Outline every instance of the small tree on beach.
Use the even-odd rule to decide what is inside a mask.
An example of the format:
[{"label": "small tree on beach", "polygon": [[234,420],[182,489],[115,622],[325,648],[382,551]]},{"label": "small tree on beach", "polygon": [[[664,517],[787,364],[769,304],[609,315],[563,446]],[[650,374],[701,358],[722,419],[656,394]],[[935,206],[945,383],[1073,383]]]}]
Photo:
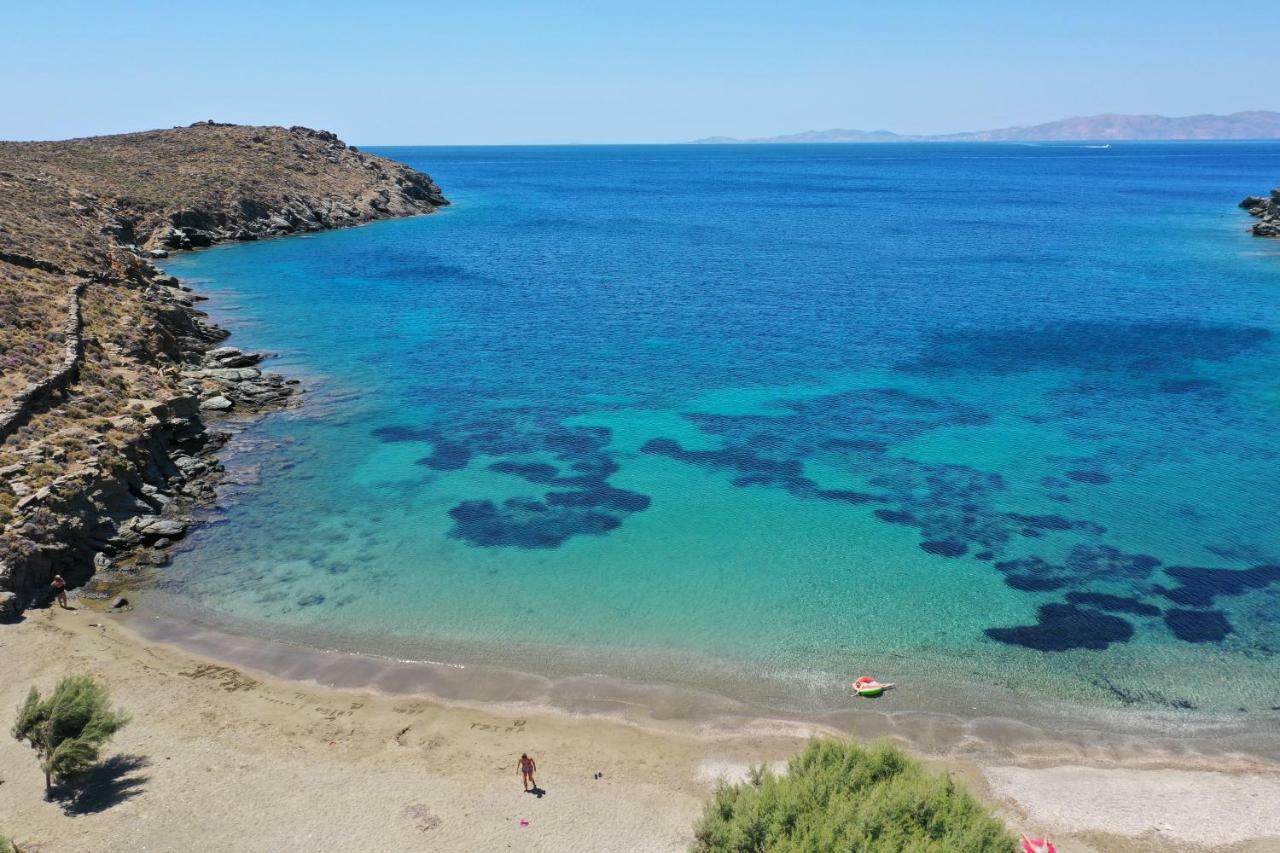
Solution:
[{"label": "small tree on beach", "polygon": [[34,686],[20,708],[12,732],[14,738],[27,741],[36,751],[45,774],[46,797],[52,789],[54,781],[62,783],[76,779],[98,762],[100,749],[128,720],[127,716],[110,708],[108,690],[89,676],[70,676],[60,681],[51,695],[44,699]]},{"label": "small tree on beach", "polygon": [[794,853],[835,850],[875,853],[910,850],[920,853],[1013,853],[1017,844],[1003,823],[948,777],[929,772],[898,748],[886,743],[865,747],[851,741],[815,740],[789,763],[786,775],[776,776],[765,768],[753,769],[746,783],[720,786],[695,829],[694,853]]}]

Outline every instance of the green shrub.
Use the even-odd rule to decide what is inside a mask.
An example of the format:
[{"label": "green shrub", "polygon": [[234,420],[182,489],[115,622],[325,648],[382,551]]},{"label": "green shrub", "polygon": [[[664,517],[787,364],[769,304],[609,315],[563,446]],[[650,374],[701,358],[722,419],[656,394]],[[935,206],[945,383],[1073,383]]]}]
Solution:
[{"label": "green shrub", "polygon": [[101,746],[129,721],[126,715],[110,709],[107,689],[89,676],[71,676],[61,680],[49,698],[43,698],[34,686],[20,709],[11,733],[15,738],[26,741],[36,750],[45,773],[46,793],[50,791],[55,780],[61,783],[75,780],[97,763]]},{"label": "green shrub", "polygon": [[852,741],[816,740],[790,762],[786,775],[776,776],[764,768],[753,769],[749,782],[733,785],[721,784],[696,828],[695,853],[779,853],[783,851],[848,851],[852,853],[886,853],[909,850],[921,853],[1013,853],[1016,843],[1001,820],[991,815],[971,794],[956,785],[948,776],[931,773],[897,747],[883,742],[866,748]]}]

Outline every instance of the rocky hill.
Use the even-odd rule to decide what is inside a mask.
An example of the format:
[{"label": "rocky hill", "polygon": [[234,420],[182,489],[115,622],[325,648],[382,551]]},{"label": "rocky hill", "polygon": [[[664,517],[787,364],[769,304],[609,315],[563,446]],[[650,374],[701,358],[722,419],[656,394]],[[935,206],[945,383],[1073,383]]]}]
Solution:
[{"label": "rocky hill", "polygon": [[124,572],[165,562],[164,548],[185,532],[184,507],[208,497],[219,466],[212,452],[226,436],[209,423],[226,411],[250,413],[283,404],[293,389],[283,378],[261,373],[258,356],[218,345],[228,333],[205,323],[194,295],[151,263],[174,250],[359,224],[377,219],[429,213],[448,202],[430,178],[401,164],[348,147],[332,133],[297,127],[248,127],[207,122],[184,128],[54,142],[0,143],[0,618],[11,615],[45,590],[54,572],[76,585],[107,566]]},{"label": "rocky hill", "polygon": [[1255,223],[1251,230],[1254,235],[1268,237],[1280,237],[1280,187],[1272,190],[1268,197],[1254,196],[1248,196],[1238,205],[1260,221]]}]

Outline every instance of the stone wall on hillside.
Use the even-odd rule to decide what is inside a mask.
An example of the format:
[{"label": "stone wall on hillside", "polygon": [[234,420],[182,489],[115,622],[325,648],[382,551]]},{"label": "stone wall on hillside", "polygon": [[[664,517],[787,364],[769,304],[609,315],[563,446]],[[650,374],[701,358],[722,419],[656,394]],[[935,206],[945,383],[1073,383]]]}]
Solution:
[{"label": "stone wall on hillside", "polygon": [[63,359],[58,368],[41,381],[29,384],[10,401],[0,412],[0,444],[24,423],[55,394],[65,390],[75,381],[84,351],[82,332],[82,310],[80,301],[88,282],[80,281],[69,290],[69,304],[64,332],[65,340]]}]

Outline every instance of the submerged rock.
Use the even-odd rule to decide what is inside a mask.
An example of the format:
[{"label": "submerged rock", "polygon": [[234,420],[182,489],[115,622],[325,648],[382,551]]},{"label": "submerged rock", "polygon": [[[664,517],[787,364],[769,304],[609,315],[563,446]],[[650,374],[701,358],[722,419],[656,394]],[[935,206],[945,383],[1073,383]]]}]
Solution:
[{"label": "submerged rock", "polygon": [[135,561],[135,565],[139,567],[161,567],[166,566],[172,561],[168,554],[162,551],[153,549],[143,549],[136,554]]}]

